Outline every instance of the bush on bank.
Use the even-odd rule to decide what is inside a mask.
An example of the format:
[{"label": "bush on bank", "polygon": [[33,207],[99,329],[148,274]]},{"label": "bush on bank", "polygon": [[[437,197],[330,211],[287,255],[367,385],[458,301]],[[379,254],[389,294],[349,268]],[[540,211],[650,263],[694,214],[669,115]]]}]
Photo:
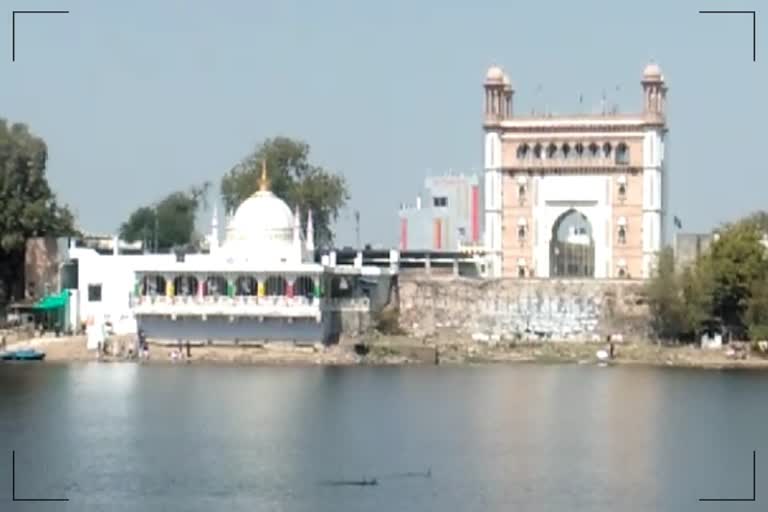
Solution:
[{"label": "bush on bank", "polygon": [[758,340],[768,339],[768,250],[763,240],[764,234],[768,233],[768,213],[759,212],[732,224],[725,225],[707,251],[692,264],[682,268],[676,268],[674,254],[670,248],[664,249],[659,258],[655,274],[647,285],[648,302],[652,315],[651,330],[658,339],[666,341],[695,341],[707,326],[717,325],[721,327],[728,338]]}]

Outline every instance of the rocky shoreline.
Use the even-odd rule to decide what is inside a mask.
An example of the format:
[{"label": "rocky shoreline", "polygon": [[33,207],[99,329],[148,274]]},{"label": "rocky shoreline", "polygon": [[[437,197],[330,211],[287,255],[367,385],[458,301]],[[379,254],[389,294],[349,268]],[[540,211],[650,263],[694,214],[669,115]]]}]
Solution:
[{"label": "rocky shoreline", "polygon": [[[127,347],[132,346],[132,338],[113,339],[113,355],[100,355],[86,349],[84,336],[39,338],[8,345],[9,350],[28,347],[46,351],[45,363],[107,362],[138,361],[145,364],[314,365],[326,366],[439,364],[445,365],[500,364],[523,363],[595,364],[601,362],[596,355],[596,351],[607,348],[604,343],[551,342],[530,344],[491,344],[454,340],[421,340],[405,337],[392,337],[380,336],[366,343],[302,347],[284,344],[258,347],[226,346],[192,346],[188,358],[184,349],[179,359],[172,358],[173,347],[150,344],[150,359],[144,360],[129,356]],[[735,353],[732,348],[709,350],[688,346],[661,346],[648,343],[625,343],[615,344],[615,357],[607,364],[646,365],[676,367],[722,369],[768,369],[768,357],[745,349]]]}]

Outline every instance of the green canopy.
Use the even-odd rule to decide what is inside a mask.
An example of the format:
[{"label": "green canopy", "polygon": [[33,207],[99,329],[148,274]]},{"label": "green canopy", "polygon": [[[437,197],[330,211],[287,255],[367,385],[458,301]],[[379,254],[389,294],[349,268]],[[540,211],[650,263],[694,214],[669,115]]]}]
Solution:
[{"label": "green canopy", "polygon": [[64,291],[59,294],[49,295],[45,297],[35,304],[33,308],[37,310],[49,311],[66,307],[68,300],[68,292]]}]

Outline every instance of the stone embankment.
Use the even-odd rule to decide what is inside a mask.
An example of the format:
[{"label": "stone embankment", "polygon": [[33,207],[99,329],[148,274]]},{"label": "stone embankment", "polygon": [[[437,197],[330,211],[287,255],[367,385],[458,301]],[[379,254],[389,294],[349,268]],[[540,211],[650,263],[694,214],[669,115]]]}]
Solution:
[{"label": "stone embankment", "polygon": [[591,342],[604,341],[608,335],[621,339],[646,339],[649,320],[642,282],[634,281],[579,280],[538,280],[516,279],[483,280],[464,278],[402,278],[399,284],[400,312],[400,326],[411,335],[418,337],[460,337],[480,343],[551,341],[572,341]]}]

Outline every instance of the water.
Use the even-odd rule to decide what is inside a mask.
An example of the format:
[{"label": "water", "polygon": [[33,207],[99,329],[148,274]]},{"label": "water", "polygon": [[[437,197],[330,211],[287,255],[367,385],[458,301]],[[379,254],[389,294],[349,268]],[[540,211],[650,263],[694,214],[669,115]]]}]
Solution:
[{"label": "water", "polygon": [[[20,511],[346,511],[654,511],[764,510],[768,502],[766,466],[768,459],[768,374],[641,368],[526,365],[471,367],[375,368],[288,368],[90,364],[66,366],[0,364],[0,502],[3,510]],[[700,503],[700,497],[752,497],[752,450],[757,450],[757,503]],[[16,450],[16,498],[70,498],[68,503],[11,502],[11,451]],[[321,480],[379,478],[377,487],[332,487],[320,485]],[[431,478],[386,476],[398,473],[425,472],[431,468]]]}]

